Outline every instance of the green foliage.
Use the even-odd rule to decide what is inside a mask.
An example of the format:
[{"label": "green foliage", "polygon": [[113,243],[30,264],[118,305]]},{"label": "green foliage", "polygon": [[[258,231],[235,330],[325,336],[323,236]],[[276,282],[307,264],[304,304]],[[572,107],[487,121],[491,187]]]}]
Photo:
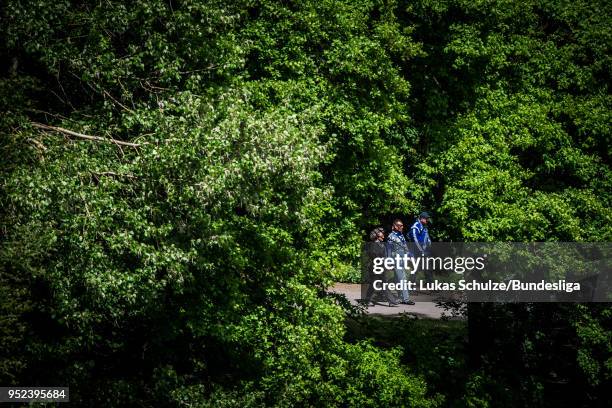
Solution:
[{"label": "green foliage", "polygon": [[[424,21],[432,31],[439,33],[440,48],[431,58],[443,58],[446,63],[433,66],[428,57],[422,62],[436,83],[424,82],[437,95],[440,91],[440,81],[449,81],[438,109],[426,108],[426,126],[431,134],[431,148],[436,150],[421,163],[416,178],[440,191],[438,218],[442,220],[443,237],[476,241],[508,240],[521,241],[609,241],[611,220],[609,152],[610,128],[596,126],[585,128],[582,123],[609,123],[611,102],[608,90],[610,47],[609,34],[610,4],[543,2],[512,3],[491,1],[476,5],[472,2],[452,1],[433,6],[424,1],[419,7],[439,18]],[[472,92],[471,96],[452,101],[454,92]],[[463,10],[456,19],[447,17],[457,9]]]},{"label": "green foliage", "polygon": [[[456,407],[463,406],[461,400],[470,374],[466,359],[467,333],[466,322],[461,320],[440,320],[418,319],[408,315],[397,317],[363,316],[349,319],[347,325],[347,333],[346,337],[348,341],[357,343],[368,338],[381,348],[393,350],[394,347],[400,347],[403,351],[401,358],[403,363],[410,366],[415,373],[423,376],[429,386],[437,393],[436,398],[446,406]],[[478,387],[478,392],[483,392],[482,388]]]},{"label": "green foliage", "polygon": [[[443,2],[418,1],[408,12],[408,18],[415,26],[416,40],[422,41],[428,56],[416,60],[415,76],[409,82],[423,84],[418,95],[428,102],[414,108],[428,151],[414,176],[423,187],[413,194],[429,208],[437,208],[435,229],[442,240],[493,241],[610,241],[612,227],[610,172],[610,110],[612,100],[609,93],[611,8],[608,2],[529,1],[525,2],[452,0]],[[470,325],[470,359],[477,368],[469,378],[462,404],[469,406],[541,406],[591,405],[603,402],[603,383],[610,385],[604,371],[611,352],[606,348],[611,326],[602,311],[609,307],[562,305],[470,305],[468,309]]]},{"label": "green foliage", "polygon": [[[9,385],[59,378],[83,386],[70,397],[88,404],[198,406],[323,405],[356,406],[436,405],[421,379],[399,366],[399,351],[380,351],[365,343],[348,344],[343,341],[343,311],[322,293],[335,279],[353,280],[363,234],[383,217],[414,214],[422,208],[435,210],[434,239],[460,241],[609,241],[612,236],[610,153],[610,2],[419,0],[408,5],[393,1],[245,1],[25,2],[14,0],[2,3],[0,102],[1,203],[0,296],[0,377]],[[470,308],[470,349],[479,367],[466,377],[465,396],[448,390],[467,406],[538,404],[566,397],[555,384],[571,384],[587,403],[596,402],[611,381],[609,309],[605,307],[526,307]],[[37,122],[107,139],[96,142],[40,126]],[[566,350],[559,332],[571,339],[572,353]],[[441,373],[423,375],[438,387]],[[553,365],[550,351],[567,357]],[[407,344],[402,359],[419,349]],[[452,359],[450,351],[438,348],[437,353]],[[510,360],[498,356],[511,353],[520,357]]]},{"label": "green foliage", "polygon": [[577,356],[577,361],[587,383],[593,388],[591,398],[595,399],[597,390],[612,379],[612,333],[609,328],[612,316],[610,308],[604,308],[600,307],[591,309],[581,304],[577,309],[572,320],[572,324],[576,332],[578,345]]},{"label": "green foliage", "polygon": [[[335,277],[334,265],[349,265],[360,246],[360,227],[381,212],[406,207],[407,177],[403,174],[402,159],[388,160],[406,149],[392,146],[408,119],[405,104],[409,87],[395,62],[419,53],[395,19],[393,9],[370,3],[305,3],[293,10],[276,2],[224,4],[220,2],[40,2],[28,8],[16,0],[3,6],[2,53],[11,64],[1,84],[3,151],[10,160],[2,167],[2,292],[15,294],[1,309],[10,312],[0,326],[4,353],[0,376],[12,384],[58,381],[79,385],[70,396],[75,403],[114,405],[156,404],[282,406],[310,405],[369,406],[405,401],[413,406],[432,406],[424,382],[400,368],[397,351],[381,352],[366,344],[354,345],[343,343],[343,310],[321,294]],[[107,140],[95,142],[38,126],[35,121]],[[371,85],[379,89],[372,94],[362,91]],[[114,140],[132,143],[138,146],[115,145]],[[330,223],[344,220],[330,233]]]}]

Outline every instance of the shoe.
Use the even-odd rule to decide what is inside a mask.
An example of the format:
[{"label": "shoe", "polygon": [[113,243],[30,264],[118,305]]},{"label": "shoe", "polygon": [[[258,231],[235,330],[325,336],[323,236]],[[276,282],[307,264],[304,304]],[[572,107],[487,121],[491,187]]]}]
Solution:
[{"label": "shoe", "polygon": [[410,300],[406,301],[399,302],[402,304],[409,305],[414,305],[415,303],[414,301]]}]

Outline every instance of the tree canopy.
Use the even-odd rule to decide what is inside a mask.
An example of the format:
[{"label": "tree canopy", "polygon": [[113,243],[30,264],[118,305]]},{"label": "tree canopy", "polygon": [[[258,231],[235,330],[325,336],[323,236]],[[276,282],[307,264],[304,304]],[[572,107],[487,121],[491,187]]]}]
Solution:
[{"label": "tree canopy", "polygon": [[[366,230],[389,215],[410,218],[423,208],[434,212],[434,239],[460,241],[610,241],[612,234],[610,147],[611,3],[604,1],[529,0],[303,1],[43,1],[31,3],[9,0],[2,5],[0,103],[1,201],[0,298],[0,380],[5,384],[46,383],[55,377],[76,385],[72,397],[81,404],[223,406],[439,406],[444,400],[401,361],[401,349],[382,350],[367,342],[350,343],[344,339],[344,310],[324,293],[332,281],[354,278],[359,249]],[[544,320],[562,322],[577,350],[564,374],[578,367],[586,401],[595,401],[612,379],[612,333],[610,309],[568,304],[555,310],[539,305],[521,327],[505,324],[526,310],[502,308],[488,320],[476,308],[472,314],[483,330],[495,323],[509,353],[521,349],[523,367],[547,361],[546,346],[560,346],[561,339],[530,331]],[[547,374],[529,372],[530,382],[517,386],[524,401],[540,399]],[[495,366],[495,346],[482,344],[483,370]],[[485,387],[488,380],[481,370],[468,387]],[[467,396],[464,403],[482,407],[488,400]]]}]

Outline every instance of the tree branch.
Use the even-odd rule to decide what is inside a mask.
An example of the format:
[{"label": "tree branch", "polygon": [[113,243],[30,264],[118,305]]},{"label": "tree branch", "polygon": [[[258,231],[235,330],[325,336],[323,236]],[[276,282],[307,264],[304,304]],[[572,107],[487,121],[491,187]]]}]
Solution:
[{"label": "tree branch", "polygon": [[139,147],[148,143],[133,143],[121,141],[115,139],[96,136],[87,135],[83,134],[59,127],[48,125],[43,124],[35,122],[31,122],[32,126],[40,129],[47,130],[55,131],[61,133],[71,136],[87,140],[98,141],[113,143],[120,146]]},{"label": "tree branch", "polygon": [[138,178],[134,175],[129,173],[118,173],[110,171],[106,171],[104,172],[90,172],[93,174],[97,176],[104,176],[119,177],[123,177],[133,179],[134,179]]},{"label": "tree branch", "polygon": [[130,109],[126,106],[121,103],[116,99],[109,93],[105,90],[102,92],[106,95],[113,101],[122,108],[127,111],[133,113],[133,110]]}]

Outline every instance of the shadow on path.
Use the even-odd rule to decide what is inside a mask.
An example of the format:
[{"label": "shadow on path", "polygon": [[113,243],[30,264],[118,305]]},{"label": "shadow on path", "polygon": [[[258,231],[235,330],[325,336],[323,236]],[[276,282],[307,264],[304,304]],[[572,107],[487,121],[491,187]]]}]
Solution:
[{"label": "shadow on path", "polygon": [[[413,305],[405,305],[399,304],[393,307],[389,307],[386,302],[382,302],[373,306],[369,306],[365,312],[370,315],[392,316],[405,314],[414,316],[418,318],[439,319],[443,317],[445,310],[436,304],[436,295],[421,293],[411,293],[409,298],[416,303]],[[357,300],[361,298],[361,284],[337,283],[330,288],[330,292],[341,294],[345,295],[352,305],[358,305]],[[451,314],[447,312],[446,315],[448,316]]]}]

